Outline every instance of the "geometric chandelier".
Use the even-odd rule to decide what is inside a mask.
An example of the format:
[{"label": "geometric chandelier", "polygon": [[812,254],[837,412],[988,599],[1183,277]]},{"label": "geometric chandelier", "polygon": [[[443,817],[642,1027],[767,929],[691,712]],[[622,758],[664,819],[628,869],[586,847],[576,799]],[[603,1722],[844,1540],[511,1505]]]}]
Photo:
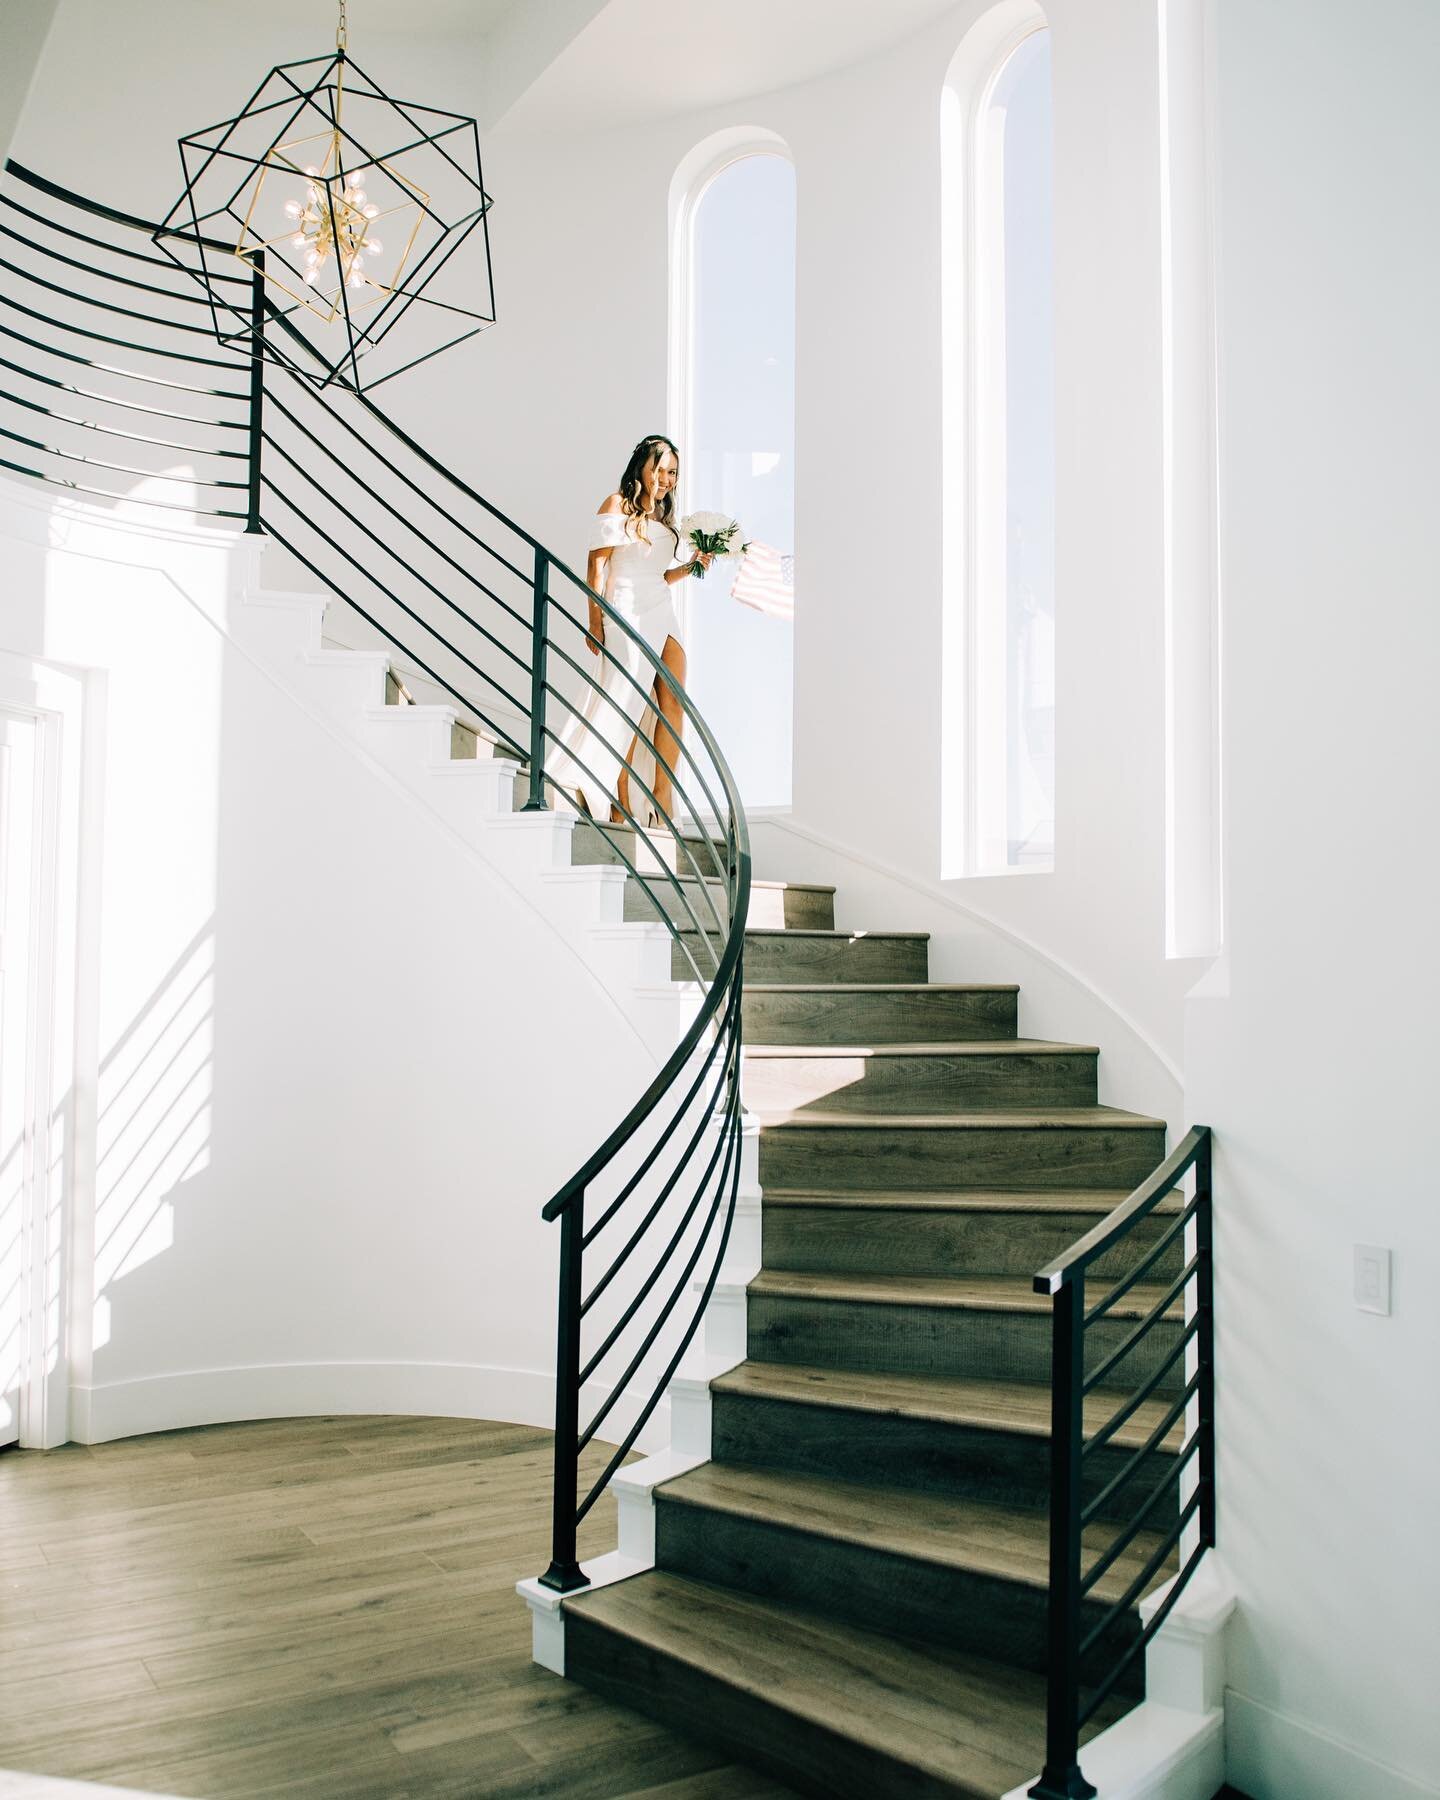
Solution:
[{"label": "geometric chandelier", "polygon": [[[235,279],[260,271],[273,311],[260,352],[323,387],[333,382],[363,392],[468,338],[495,321],[487,214],[492,203],[482,184],[477,121],[462,115],[388,97],[348,56],[345,0],[341,0],[335,54],[273,68],[238,115],[178,141],[186,185],[154,241],[199,282],[207,297],[216,334],[222,345],[251,344],[251,281]],[[196,261],[176,254],[171,232],[192,246]]]}]

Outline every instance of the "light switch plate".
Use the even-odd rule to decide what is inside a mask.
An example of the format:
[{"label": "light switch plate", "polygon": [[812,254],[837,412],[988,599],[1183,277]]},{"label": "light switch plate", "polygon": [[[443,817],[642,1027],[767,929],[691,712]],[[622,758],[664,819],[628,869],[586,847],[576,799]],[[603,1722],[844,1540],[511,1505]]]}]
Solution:
[{"label": "light switch plate", "polygon": [[1359,1310],[1387,1316],[1391,1314],[1392,1270],[1392,1252],[1386,1247],[1357,1244],[1354,1248],[1354,1302]]}]

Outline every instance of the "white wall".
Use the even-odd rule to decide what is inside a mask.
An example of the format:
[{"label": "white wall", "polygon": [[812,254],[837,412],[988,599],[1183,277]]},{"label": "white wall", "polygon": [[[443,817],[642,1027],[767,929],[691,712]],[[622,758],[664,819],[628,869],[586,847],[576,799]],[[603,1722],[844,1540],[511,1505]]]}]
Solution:
[{"label": "white wall", "polygon": [[69,1084],[61,1095],[73,1310],[71,1431],[93,1439],[219,1418],[339,1411],[426,1411],[546,1422],[551,1415],[556,1227],[542,1224],[539,1208],[597,1144],[653,1072],[654,1062],[607,995],[521,895],[272,675],[252,640],[289,622],[236,604],[232,538],[68,516],[11,486],[0,500],[5,668],[86,670],[86,791],[80,852],[81,1028]]},{"label": "white wall", "polygon": [[[1436,714],[1440,365],[1433,336],[1440,253],[1431,227],[1440,193],[1440,13],[1425,0],[1388,0],[1363,10],[1291,0],[1220,0],[1217,10],[1222,477],[1228,966],[1187,1009],[1187,1110],[1217,1128],[1221,1539],[1242,1595],[1231,1655],[1230,1780],[1257,1800],[1435,1794],[1440,1760],[1437,1670],[1440,1313],[1431,1297],[1440,1250],[1432,1135],[1440,965],[1435,924]],[[1360,1314],[1351,1302],[1353,1244],[1394,1248],[1394,1316]]]},{"label": "white wall", "polygon": [[[522,508],[560,553],[574,545],[633,439],[667,421],[665,183],[683,156],[714,131],[743,124],[779,133],[795,156],[798,189],[797,528],[802,587],[796,622],[795,821],[929,886],[940,875],[941,321],[938,244],[940,87],[954,51],[979,8],[961,5],[905,43],[837,75],[695,117],[661,118],[577,137],[496,130],[486,156],[510,203],[494,217],[498,279],[514,297],[504,309],[504,354],[478,364],[474,412],[493,442],[455,422],[454,447],[501,502]],[[940,883],[943,893],[1034,945],[1092,987],[1158,1051],[1153,1068],[1180,1063],[1182,998],[1200,965],[1165,961],[1160,473],[1158,207],[1154,166],[1158,54],[1154,18],[1142,0],[1114,0],[1104,8],[1054,5],[1056,107],[1060,351],[1060,841],[1055,874]]]}]

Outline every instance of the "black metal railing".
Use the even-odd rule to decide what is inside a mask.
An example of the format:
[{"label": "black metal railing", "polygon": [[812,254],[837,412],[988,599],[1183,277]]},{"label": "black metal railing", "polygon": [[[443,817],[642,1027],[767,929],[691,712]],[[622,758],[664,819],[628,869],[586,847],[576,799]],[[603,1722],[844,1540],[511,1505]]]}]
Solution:
[{"label": "black metal railing", "polygon": [[[315,384],[266,354],[267,334],[289,333],[288,357],[305,343],[270,302],[260,267],[225,279],[250,287],[251,342],[228,352],[215,342],[184,260],[197,241],[79,196],[9,161],[0,188],[0,469],[105,502],[157,506],[240,523],[275,540],[375,638],[436,684],[486,749],[524,765],[525,813],[575,808],[577,787],[604,843],[592,848],[631,876],[645,915],[667,927],[677,972],[694,980],[695,1014],[672,1054],[603,1143],[542,1209],[560,1228],[554,1533],[547,1583],[564,1591],[585,1584],[575,1552],[577,1527],[638,1439],[699,1327],[727,1245],[741,1170],[740,1047],[744,931],[751,883],[747,826],[734,779],[706,723],[661,657],[581,577],[364,396]],[[604,1427],[615,1448],[581,1494],[579,1460]],[[593,603],[603,620],[598,634],[583,619]]]},{"label": "black metal railing", "polygon": [[[1046,1764],[1033,1800],[1086,1800],[1097,1792],[1078,1766],[1080,1738],[1163,1624],[1208,1548],[1215,1544],[1215,1481],[1212,1160],[1211,1131],[1196,1126],[1159,1168],[1100,1224],[1034,1277],[1035,1291],[1053,1298],[1051,1493]],[[1087,1359],[1087,1332],[1101,1323],[1159,1265],[1161,1290],[1133,1326],[1093,1359]],[[1137,1228],[1149,1218],[1156,1236],[1102,1297],[1087,1306],[1087,1285],[1102,1260],[1134,1245]],[[1138,1539],[1145,1545],[1141,1565],[1123,1593],[1098,1612],[1090,1598],[1097,1585]],[[1092,1461],[1138,1418],[1149,1433],[1102,1482]],[[1134,1608],[1179,1553],[1184,1555],[1167,1594],[1142,1631],[1134,1631]],[[1172,1198],[1193,1169],[1193,1194]],[[1126,1369],[1141,1371],[1137,1386],[1127,1387]]]}]

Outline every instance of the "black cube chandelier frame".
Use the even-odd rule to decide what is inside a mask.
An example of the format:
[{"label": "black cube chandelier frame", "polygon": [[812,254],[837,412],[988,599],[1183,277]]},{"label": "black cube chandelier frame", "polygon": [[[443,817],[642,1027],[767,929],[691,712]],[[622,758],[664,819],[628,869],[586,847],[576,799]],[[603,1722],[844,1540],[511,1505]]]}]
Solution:
[{"label": "black cube chandelier frame", "polygon": [[[271,304],[266,310],[286,328],[260,335],[259,354],[317,384],[366,391],[469,339],[495,321],[488,215],[492,202],[483,185],[476,119],[391,97],[349,57],[343,7],[336,49],[328,55],[273,67],[237,115],[179,140],[186,187],[153,239],[204,290],[218,341],[248,346],[258,334],[248,294],[235,286],[235,260],[263,276]],[[399,360],[376,353],[403,317],[417,318],[419,308],[440,340]],[[467,306],[445,296],[443,277],[457,269],[456,254],[478,234],[484,267],[466,283]],[[346,103],[357,103],[400,140],[378,152],[346,123]],[[399,225],[403,247],[386,257],[375,227]],[[276,210],[276,190],[294,195]],[[197,254],[180,255],[176,240]]]}]

